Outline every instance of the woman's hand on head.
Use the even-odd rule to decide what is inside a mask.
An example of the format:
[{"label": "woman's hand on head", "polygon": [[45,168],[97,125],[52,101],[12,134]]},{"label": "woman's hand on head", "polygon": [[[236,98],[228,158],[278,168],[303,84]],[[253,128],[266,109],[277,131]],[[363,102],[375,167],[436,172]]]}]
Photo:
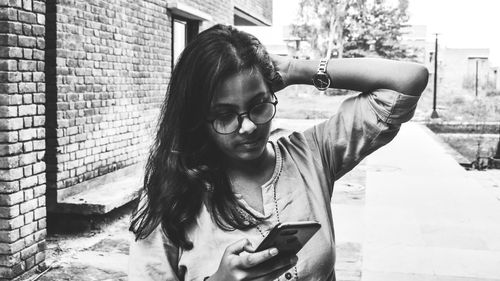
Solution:
[{"label": "woman's hand on head", "polygon": [[283,56],[272,54],[269,55],[277,73],[277,77],[273,80],[273,92],[277,92],[292,84],[291,83],[290,78],[290,72],[292,64],[292,59],[287,56]]},{"label": "woman's hand on head", "polygon": [[265,262],[278,254],[277,250],[273,248],[258,252],[255,251],[248,239],[242,239],[228,246],[225,251],[219,266],[218,271],[207,280],[228,281],[253,280],[263,281],[266,280],[275,280],[295,265],[297,260],[296,256],[286,257],[276,259],[271,262]]}]

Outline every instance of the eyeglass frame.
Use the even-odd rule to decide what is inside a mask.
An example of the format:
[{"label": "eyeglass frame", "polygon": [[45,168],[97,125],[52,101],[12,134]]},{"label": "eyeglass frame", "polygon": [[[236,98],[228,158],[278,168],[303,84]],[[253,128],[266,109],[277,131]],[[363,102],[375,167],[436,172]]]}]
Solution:
[{"label": "eyeglass frame", "polygon": [[[234,133],[238,131],[241,127],[243,120],[243,116],[245,116],[246,115],[249,120],[256,125],[261,125],[269,123],[274,117],[276,113],[277,112],[276,107],[278,103],[278,99],[274,92],[272,95],[274,97],[275,101],[271,102],[272,101],[261,102],[252,106],[249,110],[246,111],[241,113],[234,112],[232,113],[236,113],[237,121],[238,121],[238,125],[234,131],[227,133],[222,133],[216,130],[215,127],[214,123],[217,119],[218,118],[212,119],[206,119],[206,122],[210,123],[214,131],[219,134],[224,135],[229,135]],[[271,104],[272,104],[274,108],[274,112],[272,116],[268,121],[261,123],[257,123],[253,121],[250,117],[250,111],[254,109],[255,107],[266,103]]]}]

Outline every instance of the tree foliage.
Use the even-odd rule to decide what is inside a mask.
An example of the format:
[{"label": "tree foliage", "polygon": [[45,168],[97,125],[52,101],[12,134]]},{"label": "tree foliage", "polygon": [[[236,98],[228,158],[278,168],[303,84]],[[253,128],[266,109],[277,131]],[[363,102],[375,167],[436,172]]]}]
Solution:
[{"label": "tree foliage", "polygon": [[293,26],[293,33],[300,38],[309,42],[312,49],[316,51],[318,56],[337,57],[353,57],[376,56],[395,59],[410,58],[412,52],[408,52],[408,47],[401,45],[401,39],[409,18],[407,14],[408,0],[399,0],[399,5],[394,7],[389,5],[383,0],[368,1],[364,0],[300,0],[298,23]]}]

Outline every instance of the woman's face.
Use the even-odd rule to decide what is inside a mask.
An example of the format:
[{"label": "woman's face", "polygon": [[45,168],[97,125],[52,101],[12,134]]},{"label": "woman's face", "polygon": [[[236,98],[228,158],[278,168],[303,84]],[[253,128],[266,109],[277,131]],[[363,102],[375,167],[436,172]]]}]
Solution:
[{"label": "woman's face", "polygon": [[[273,102],[273,96],[266,85],[262,76],[259,71],[254,71],[246,70],[231,76],[222,83],[217,89],[211,104],[209,112],[209,119],[225,116],[233,112],[239,114],[247,112],[255,105],[264,102]],[[249,161],[258,159],[263,156],[266,149],[266,145],[269,138],[271,126],[271,122],[259,125],[257,125],[250,120],[247,114],[243,116],[241,124],[235,132],[223,135],[216,132],[211,123],[208,123],[208,131],[211,139],[229,161]]]}]

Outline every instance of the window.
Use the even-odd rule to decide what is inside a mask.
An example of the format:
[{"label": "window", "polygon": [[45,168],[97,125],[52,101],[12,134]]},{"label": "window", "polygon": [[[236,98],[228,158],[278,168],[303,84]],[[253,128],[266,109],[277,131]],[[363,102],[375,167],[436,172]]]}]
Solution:
[{"label": "window", "polygon": [[187,43],[187,22],[174,18],[173,21],[172,52],[173,57],[172,58],[172,64],[175,65],[182,51],[185,47]]},{"label": "window", "polygon": [[187,44],[189,42],[198,34],[201,21],[210,21],[212,20],[211,16],[188,5],[174,1],[168,1],[167,6],[172,15],[172,67],[173,67]]}]

